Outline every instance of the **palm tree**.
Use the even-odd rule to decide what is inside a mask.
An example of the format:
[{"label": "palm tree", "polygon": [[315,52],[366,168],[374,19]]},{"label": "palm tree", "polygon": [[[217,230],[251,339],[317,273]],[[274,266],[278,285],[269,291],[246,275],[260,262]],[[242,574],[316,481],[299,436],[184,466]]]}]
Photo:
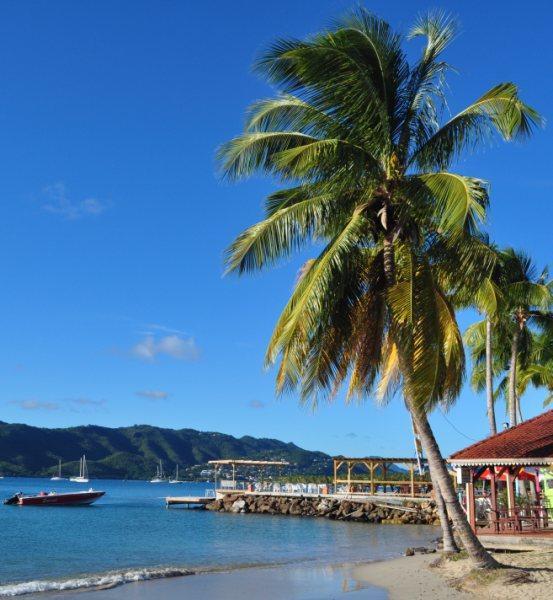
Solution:
[{"label": "palm tree", "polygon": [[[550,330],[541,333],[530,331],[529,336],[529,348],[526,349],[524,362],[517,360],[516,375],[516,387],[515,392],[518,419],[523,420],[520,400],[530,386],[537,388],[544,388],[549,392],[543,402],[544,407],[549,405],[553,399],[553,336]],[[497,395],[501,395],[507,400],[510,392],[509,385],[511,381],[509,376],[505,376],[498,386]]]},{"label": "palm tree", "polygon": [[530,258],[523,253],[508,249],[507,253],[507,268],[513,275],[514,282],[510,285],[506,296],[508,301],[507,312],[512,317],[512,329],[511,350],[509,366],[508,402],[509,410],[509,421],[512,426],[517,424],[517,414],[519,410],[517,403],[517,363],[521,347],[528,349],[532,341],[530,325],[549,331],[553,325],[553,314],[548,311],[553,303],[553,282],[548,281],[548,272],[545,268],[538,276]]},{"label": "palm tree", "polygon": [[[538,274],[530,258],[522,252],[509,248],[500,253],[500,259],[495,269],[494,290],[496,309],[494,316],[494,326],[496,342],[494,350],[495,374],[500,375],[507,370],[507,375],[498,388],[506,398],[510,426],[516,426],[520,412],[519,399],[529,383],[547,386],[548,369],[542,358],[547,356],[547,342],[553,330],[553,314],[549,311],[553,303],[553,282],[549,281],[547,268]],[[492,363],[492,357],[484,347],[483,339],[487,340],[488,320],[473,324],[466,332],[466,339],[472,349],[473,361],[475,365],[473,372],[473,385],[478,389],[483,387],[482,380],[481,363],[485,355],[487,365]],[[536,336],[541,332],[542,336]]]},{"label": "palm tree", "polygon": [[453,401],[460,390],[464,363],[462,342],[449,296],[455,286],[481,286],[482,270],[491,268],[490,252],[474,234],[485,215],[488,198],[485,182],[446,170],[458,155],[496,131],[506,140],[527,135],[540,117],[520,100],[514,83],[498,84],[440,127],[439,120],[448,65],[439,57],[456,33],[452,22],[441,14],[421,17],[409,35],[426,41],[419,61],[409,66],[401,46],[402,39],[385,22],[360,9],[323,32],[304,41],[279,40],[258,61],[255,68],[282,91],[277,98],[258,102],[250,109],[244,133],[221,147],[219,155],[225,175],[232,180],[260,171],[277,176],[287,186],[268,196],[266,218],[243,232],[228,249],[227,270],[242,273],[265,268],[311,241],[325,245],[319,255],[304,265],[297,284],[276,325],[266,354],[267,365],[281,359],[276,382],[279,392],[299,388],[303,400],[316,404],[321,398],[331,398],[349,376],[348,396],[368,397],[376,390],[383,399],[401,388],[422,443],[432,473],[466,549],[478,567],[493,567],[498,564],[483,548],[467,523],[426,415],[436,403]]},{"label": "palm tree", "polygon": [[475,296],[467,296],[460,298],[457,303],[458,307],[475,307],[480,313],[485,315],[484,323],[485,331],[483,338],[486,342],[482,345],[482,332],[469,328],[465,335],[465,339],[470,347],[481,346],[478,351],[474,350],[472,356],[474,366],[473,375],[473,387],[478,391],[486,390],[486,409],[489,425],[490,435],[495,435],[497,431],[494,394],[493,341],[493,322],[497,316],[498,305],[502,298],[500,288],[504,273],[502,267],[501,254],[495,246],[489,242],[488,236],[482,236],[483,242],[490,246],[490,250],[496,254],[496,258],[488,275],[483,279],[482,283]]}]

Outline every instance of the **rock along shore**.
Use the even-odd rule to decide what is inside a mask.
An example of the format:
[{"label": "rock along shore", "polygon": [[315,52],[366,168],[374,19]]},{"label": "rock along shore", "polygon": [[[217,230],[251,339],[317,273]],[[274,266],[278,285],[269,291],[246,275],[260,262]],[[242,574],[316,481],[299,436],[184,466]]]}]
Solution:
[{"label": "rock along shore", "polygon": [[220,499],[216,500],[206,505],[206,510],[235,513],[255,513],[275,515],[290,515],[304,517],[322,517],[335,520],[390,524],[420,524],[439,525],[439,519],[434,502],[428,501],[419,502],[405,501],[396,507],[388,506],[379,503],[320,497],[252,495],[229,494]]}]

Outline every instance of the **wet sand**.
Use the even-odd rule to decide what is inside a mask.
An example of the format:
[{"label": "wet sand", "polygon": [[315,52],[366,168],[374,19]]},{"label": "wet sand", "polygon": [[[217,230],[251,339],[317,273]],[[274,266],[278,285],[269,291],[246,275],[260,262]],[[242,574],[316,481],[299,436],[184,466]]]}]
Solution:
[{"label": "wet sand", "polygon": [[125,600],[172,600],[176,598],[196,600],[258,600],[329,600],[334,599],[369,600],[385,600],[389,597],[387,591],[355,576],[357,565],[344,565],[342,566],[282,566],[266,568],[250,568],[166,579],[132,583],[107,590],[49,593],[32,595],[33,600]]},{"label": "wet sand", "polygon": [[450,588],[437,569],[430,569],[429,564],[437,558],[436,553],[369,563],[332,566],[283,566],[252,568],[133,583],[107,590],[70,592],[36,595],[32,599],[55,600],[163,600],[170,600],[174,598],[216,600],[335,600],[465,600],[475,596]]}]

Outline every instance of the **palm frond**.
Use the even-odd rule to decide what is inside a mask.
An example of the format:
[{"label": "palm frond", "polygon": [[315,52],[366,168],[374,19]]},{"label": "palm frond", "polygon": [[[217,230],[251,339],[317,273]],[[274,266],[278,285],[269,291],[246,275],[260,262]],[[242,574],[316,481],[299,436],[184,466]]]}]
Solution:
[{"label": "palm frond", "polygon": [[217,159],[221,166],[222,171],[225,177],[231,180],[248,177],[258,170],[263,170],[270,174],[276,172],[275,156],[283,151],[320,141],[312,136],[299,132],[262,132],[246,133],[231,140],[220,147],[217,153]]},{"label": "palm frond", "polygon": [[496,131],[505,140],[528,137],[534,127],[542,125],[543,120],[535,110],[520,100],[517,86],[512,83],[503,83],[492,88],[477,100],[455,116],[428,139],[421,143],[411,157],[409,163],[414,164],[425,170],[446,169],[454,158],[467,148],[473,147],[489,138]]},{"label": "palm frond", "polygon": [[456,22],[445,13],[434,11],[420,17],[410,31],[408,39],[424,37],[426,42],[421,59],[412,70],[406,88],[406,97],[399,144],[401,155],[405,157],[412,142],[428,139],[438,128],[438,111],[445,102],[445,97],[443,91],[446,73],[450,68],[446,62],[437,59],[456,36]]},{"label": "palm frond", "polygon": [[470,231],[477,231],[480,225],[485,219],[487,206],[489,201],[488,197],[487,184],[481,180],[449,172],[421,174],[415,177],[421,181],[435,200],[434,206],[439,229],[446,233],[459,232],[466,228]]},{"label": "palm frond", "polygon": [[227,268],[226,272],[237,272],[241,274],[261,269],[291,254],[291,252],[300,248],[316,234],[333,198],[328,196],[320,196],[307,198],[293,203],[278,210],[266,219],[250,227],[237,237],[228,249],[226,261]]},{"label": "palm frond", "polygon": [[274,362],[277,356],[293,337],[300,326],[309,330],[316,329],[318,317],[323,309],[328,297],[329,290],[328,286],[332,276],[344,268],[352,256],[352,252],[360,237],[365,223],[365,219],[362,214],[363,206],[357,208],[344,228],[327,246],[298,284],[282,313],[274,329],[266,354],[266,363],[270,364]]}]

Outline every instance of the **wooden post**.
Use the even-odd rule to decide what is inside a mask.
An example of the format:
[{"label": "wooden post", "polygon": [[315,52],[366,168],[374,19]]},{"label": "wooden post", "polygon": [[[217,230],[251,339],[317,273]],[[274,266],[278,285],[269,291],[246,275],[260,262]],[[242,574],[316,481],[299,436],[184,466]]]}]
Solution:
[{"label": "wooden post", "polygon": [[471,480],[471,482],[466,484],[467,510],[468,517],[470,525],[474,532],[476,532],[476,520],[475,507],[474,488],[474,484]]},{"label": "wooden post", "polygon": [[514,488],[512,474],[510,468],[506,468],[506,476],[507,498],[507,502],[508,510],[510,511],[514,510],[515,506]]},{"label": "wooden post", "polygon": [[411,493],[411,497],[415,498],[415,494],[414,475],[414,465],[410,463],[410,483]]},{"label": "wooden post", "polygon": [[370,463],[370,487],[371,495],[374,495],[375,491],[374,484],[374,471],[375,467],[374,463]]},{"label": "wooden post", "polygon": [[511,470],[509,466],[506,470],[507,502],[508,500],[508,516],[513,519],[513,525],[515,530],[518,530],[518,521],[516,511],[516,504],[514,490],[514,483]]},{"label": "wooden post", "polygon": [[492,524],[491,524],[495,532],[499,531],[497,500],[496,477],[495,470],[495,466],[489,466],[490,476],[490,488],[491,496],[490,500],[491,504]]},{"label": "wooden post", "polygon": [[349,461],[347,461],[347,489],[348,493],[351,493],[351,462]]},{"label": "wooden post", "polygon": [[333,460],[334,474],[334,493],[337,493],[337,463],[336,459]]}]

